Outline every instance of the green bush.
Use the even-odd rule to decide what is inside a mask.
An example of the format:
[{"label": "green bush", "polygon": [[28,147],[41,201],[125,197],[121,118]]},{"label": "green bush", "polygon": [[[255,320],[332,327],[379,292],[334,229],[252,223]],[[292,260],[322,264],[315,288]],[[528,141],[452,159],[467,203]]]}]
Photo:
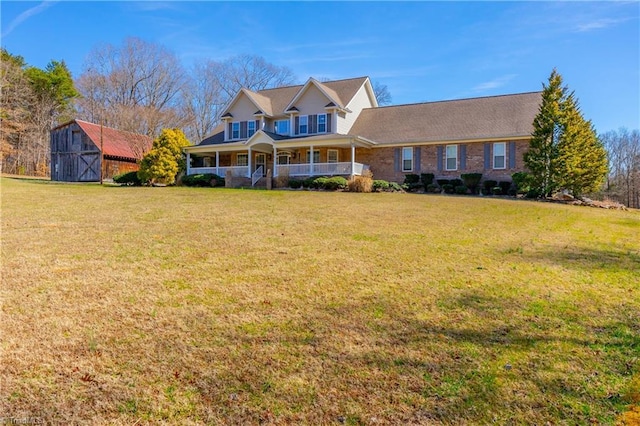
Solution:
[{"label": "green bush", "polygon": [[409,192],[415,192],[420,190],[424,188],[424,186],[423,184],[418,182],[407,184],[408,183],[403,184],[406,185],[406,190]]},{"label": "green bush", "polygon": [[137,175],[137,171],[131,171],[133,172],[128,172],[117,175],[113,177],[113,181],[121,185],[130,186],[141,186],[141,181]]},{"label": "green bush", "polygon": [[441,190],[439,186],[435,184],[431,183],[426,186],[426,191],[430,193],[439,193]]},{"label": "green bush", "polygon": [[207,187],[224,186],[224,178],[212,173],[204,173],[202,174],[198,174],[183,176],[181,181],[183,185],[187,186],[196,187]]},{"label": "green bush", "polygon": [[500,186],[496,186],[492,188],[491,189],[491,193],[494,195],[501,195],[502,193],[502,188]]},{"label": "green bush", "polygon": [[373,183],[373,191],[376,192],[381,192],[389,190],[390,186],[389,182],[384,180],[374,180]]},{"label": "green bush", "polygon": [[437,179],[436,181],[440,187],[441,187],[446,184],[450,184],[450,180],[448,179]]},{"label": "green bush", "polygon": [[502,191],[502,194],[508,194],[512,184],[510,181],[500,181],[498,184]]},{"label": "green bush", "polygon": [[426,189],[427,186],[433,183],[434,178],[434,174],[430,173],[423,173],[420,175],[420,179]]},{"label": "green bush", "polygon": [[403,191],[403,187],[399,184],[396,182],[389,182],[389,186],[392,191],[397,192],[401,192]]},{"label": "green bush", "polygon": [[523,172],[517,172],[512,175],[512,180],[515,186],[517,193],[524,194],[530,191],[530,177],[529,173]]},{"label": "green bush", "polygon": [[486,191],[488,195],[489,194],[492,192],[492,188],[496,186],[497,186],[497,181],[493,180],[485,180],[483,183],[483,187]]},{"label": "green bush", "polygon": [[454,188],[456,194],[467,194],[468,189],[467,186],[463,185],[459,185]]},{"label": "green bush", "polygon": [[482,173],[467,173],[465,174],[461,174],[461,177],[465,185],[468,187],[472,194],[476,194],[482,177]]},{"label": "green bush", "polygon": [[315,179],[316,178],[310,177],[308,178],[303,180],[302,183],[302,187],[306,189],[308,188],[312,188],[313,187],[313,183]]},{"label": "green bush", "polygon": [[447,183],[442,185],[442,189],[443,189],[445,193],[450,194],[454,193],[454,186],[451,184]]},{"label": "green bush", "polygon": [[525,197],[530,199],[534,199],[541,198],[542,193],[538,190],[534,189],[530,189],[530,190],[526,192]]},{"label": "green bush", "polygon": [[464,185],[463,181],[461,179],[455,178],[457,179],[452,179],[449,183],[454,186],[454,189],[456,186],[460,186]]},{"label": "green bush", "polygon": [[343,189],[347,188],[348,184],[348,180],[343,177],[339,176],[329,178],[325,178],[326,180],[323,185],[322,188],[326,190],[332,190]]},{"label": "green bush", "polygon": [[416,174],[407,174],[406,176],[405,174],[404,184],[410,185],[413,184],[419,183],[420,179],[420,176]]},{"label": "green bush", "polygon": [[288,184],[289,187],[294,189],[298,189],[302,187],[303,185],[303,181],[298,179],[289,179]]},{"label": "green bush", "polygon": [[327,177],[319,177],[314,179],[311,183],[310,188],[315,189],[323,189],[326,183],[329,178]]}]

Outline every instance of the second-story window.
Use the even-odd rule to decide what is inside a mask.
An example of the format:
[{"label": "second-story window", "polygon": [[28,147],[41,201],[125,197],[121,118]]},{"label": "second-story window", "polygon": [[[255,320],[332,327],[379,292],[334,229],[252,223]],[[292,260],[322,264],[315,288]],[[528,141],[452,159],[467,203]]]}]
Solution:
[{"label": "second-story window", "polygon": [[232,130],[231,139],[239,139],[240,137],[240,122],[233,122],[232,125]]},{"label": "second-story window", "polygon": [[274,122],[274,131],[276,134],[283,135],[289,135],[289,120],[278,120]]},{"label": "second-story window", "polygon": [[326,133],[326,118],[327,118],[326,114],[319,114],[317,117],[317,132],[320,133]]},{"label": "second-story window", "polygon": [[251,137],[255,132],[255,126],[256,122],[253,120],[247,122],[247,137]]},{"label": "second-story window", "polygon": [[308,134],[308,116],[304,115],[299,117],[299,133],[302,134]]}]

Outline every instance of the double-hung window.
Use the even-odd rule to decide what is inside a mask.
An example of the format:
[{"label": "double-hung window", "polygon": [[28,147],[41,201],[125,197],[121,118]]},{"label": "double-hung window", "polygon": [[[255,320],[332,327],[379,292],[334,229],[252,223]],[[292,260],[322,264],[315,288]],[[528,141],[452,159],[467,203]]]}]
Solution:
[{"label": "double-hung window", "polygon": [[308,116],[304,115],[299,117],[299,134],[308,134]]},{"label": "double-hung window", "polygon": [[248,154],[237,154],[237,166],[248,166]]},{"label": "double-hung window", "polygon": [[255,132],[256,131],[255,126],[256,122],[253,120],[247,122],[247,137],[251,137]]},{"label": "double-hung window", "polygon": [[327,114],[319,114],[317,117],[317,132],[320,133],[326,133],[327,129],[326,122],[327,118]]},{"label": "double-hung window", "polygon": [[493,169],[506,169],[506,142],[493,143]]},{"label": "double-hung window", "polygon": [[289,135],[289,120],[276,120],[274,124],[274,130],[276,134],[283,135]]},{"label": "double-hung window", "polygon": [[447,145],[446,150],[445,169],[449,171],[452,170],[457,170],[458,145]]},{"label": "double-hung window", "polygon": [[335,149],[331,149],[327,150],[327,162],[330,163],[338,163],[338,153],[339,151]]},{"label": "double-hung window", "polygon": [[403,172],[412,171],[413,169],[413,148],[411,147],[403,147],[402,150],[402,170]]},{"label": "double-hung window", "polygon": [[240,137],[240,122],[233,122],[232,125],[231,139],[239,139]]},{"label": "double-hung window", "polygon": [[[319,163],[320,161],[320,151],[318,150],[314,150],[313,153],[313,162],[315,163]],[[310,152],[308,149],[306,152],[306,162],[309,163],[310,163]]]}]

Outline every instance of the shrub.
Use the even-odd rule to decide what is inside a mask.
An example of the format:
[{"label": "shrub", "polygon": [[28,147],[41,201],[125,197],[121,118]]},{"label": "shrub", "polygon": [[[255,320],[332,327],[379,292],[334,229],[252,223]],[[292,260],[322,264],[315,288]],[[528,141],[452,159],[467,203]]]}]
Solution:
[{"label": "shrub", "polygon": [[538,190],[534,189],[530,189],[530,190],[526,192],[525,197],[530,199],[534,199],[541,198],[542,193]]},{"label": "shrub", "polygon": [[500,181],[498,184],[502,191],[502,194],[508,194],[512,184],[510,181]]},{"label": "shrub", "polygon": [[461,177],[465,185],[468,187],[472,194],[476,194],[482,177],[482,173],[467,173],[465,174],[461,174]]},{"label": "shrub", "polygon": [[137,171],[131,171],[133,172],[128,172],[117,175],[113,177],[113,181],[121,185],[130,186],[140,186],[141,182],[137,175]]},{"label": "shrub", "polygon": [[515,186],[517,193],[526,194],[530,189],[530,177],[529,173],[523,172],[517,172],[512,175],[512,180]]},{"label": "shrub", "polygon": [[197,174],[193,175],[183,176],[181,181],[183,185],[187,186],[196,187],[207,187],[224,186],[224,178],[212,173],[205,173],[201,174]]},{"label": "shrub", "polygon": [[289,187],[294,189],[298,189],[302,187],[303,185],[303,181],[298,179],[289,179],[288,184]]},{"label": "shrub", "polygon": [[432,193],[438,193],[441,191],[439,186],[435,184],[431,183],[426,186],[426,191]]},{"label": "shrub", "polygon": [[460,179],[452,179],[449,183],[455,187],[464,185],[463,181]]},{"label": "shrub", "polygon": [[450,184],[450,180],[448,179],[437,179],[436,181],[440,187],[441,187],[446,184]]},{"label": "shrub", "polygon": [[450,184],[446,183],[448,184],[443,184],[442,187],[445,193],[450,194],[452,194],[454,191],[454,186],[451,184]]},{"label": "shrub", "polygon": [[392,191],[395,192],[401,192],[403,191],[403,187],[399,184],[396,182],[389,182],[389,186]]},{"label": "shrub", "polygon": [[303,180],[302,183],[303,188],[313,188],[315,178],[311,177],[308,178]]},{"label": "shrub", "polygon": [[367,193],[372,192],[373,182],[373,175],[370,170],[366,170],[359,176],[354,176],[348,183],[349,191],[354,192],[362,192]]},{"label": "shrub", "polygon": [[326,179],[322,187],[323,189],[330,190],[344,189],[348,187],[348,182],[344,177],[336,176],[337,177],[328,178],[324,178]]},{"label": "shrub", "polygon": [[491,193],[494,195],[501,195],[502,193],[502,188],[499,186],[493,186],[495,187],[491,188]]},{"label": "shrub", "polygon": [[310,188],[315,189],[322,189],[329,178],[327,177],[320,177],[313,179],[310,185]]},{"label": "shrub", "polygon": [[402,186],[406,186],[406,190],[409,192],[415,192],[419,190],[424,188],[424,185],[421,183],[417,182],[415,183],[405,184]]},{"label": "shrub", "polygon": [[423,184],[425,187],[425,188],[429,185],[433,183],[434,178],[434,174],[430,173],[423,173],[420,175],[420,179]]},{"label": "shrub", "polygon": [[415,174],[407,174],[406,176],[405,174],[404,184],[410,185],[412,184],[419,183],[420,177],[419,175]]},{"label": "shrub", "polygon": [[497,181],[493,180],[485,180],[483,183],[483,187],[486,191],[488,195],[489,194],[492,192],[492,188],[496,186],[497,186]]},{"label": "shrub", "polygon": [[456,194],[467,194],[468,189],[467,186],[463,185],[459,185],[454,188]]},{"label": "shrub", "polygon": [[374,192],[379,192],[388,191],[390,187],[390,185],[388,181],[382,180],[373,180],[372,187]]}]

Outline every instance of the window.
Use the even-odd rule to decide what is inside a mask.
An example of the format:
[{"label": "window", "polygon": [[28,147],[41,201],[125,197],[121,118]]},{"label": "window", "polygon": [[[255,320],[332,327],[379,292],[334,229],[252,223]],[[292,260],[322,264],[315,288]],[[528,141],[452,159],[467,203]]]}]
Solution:
[{"label": "window", "polygon": [[286,165],[290,163],[290,156],[292,156],[288,153],[279,153],[277,157],[277,164],[280,165]]},{"label": "window", "polygon": [[248,154],[237,154],[237,166],[248,166]]},{"label": "window", "polygon": [[[313,153],[313,163],[319,163],[320,161],[320,151],[318,150],[314,150]],[[306,151],[306,162],[309,163],[310,163],[310,151]]]},{"label": "window", "polygon": [[251,137],[255,132],[255,121],[253,120],[247,122],[247,137]]},{"label": "window", "polygon": [[283,135],[289,135],[289,120],[276,120],[274,124],[274,130],[276,134]]},{"label": "window", "polygon": [[458,145],[446,145],[446,155],[445,170],[457,170],[457,165]]},{"label": "window", "polygon": [[317,132],[320,133],[326,133],[326,114],[319,114],[317,117]]},{"label": "window", "polygon": [[413,148],[411,147],[403,147],[402,150],[402,171],[404,172],[413,170]]},{"label": "window", "polygon": [[337,163],[338,161],[338,150],[334,149],[329,149],[327,152],[327,162],[330,163]]},{"label": "window", "polygon": [[306,116],[300,116],[299,119],[299,133],[302,134],[307,134],[308,132],[308,116],[304,115]]},{"label": "window", "polygon": [[493,143],[493,169],[506,169],[506,143],[503,142],[499,143]]},{"label": "window", "polygon": [[233,122],[232,125],[232,130],[231,139],[239,139],[240,137],[240,122]]}]

